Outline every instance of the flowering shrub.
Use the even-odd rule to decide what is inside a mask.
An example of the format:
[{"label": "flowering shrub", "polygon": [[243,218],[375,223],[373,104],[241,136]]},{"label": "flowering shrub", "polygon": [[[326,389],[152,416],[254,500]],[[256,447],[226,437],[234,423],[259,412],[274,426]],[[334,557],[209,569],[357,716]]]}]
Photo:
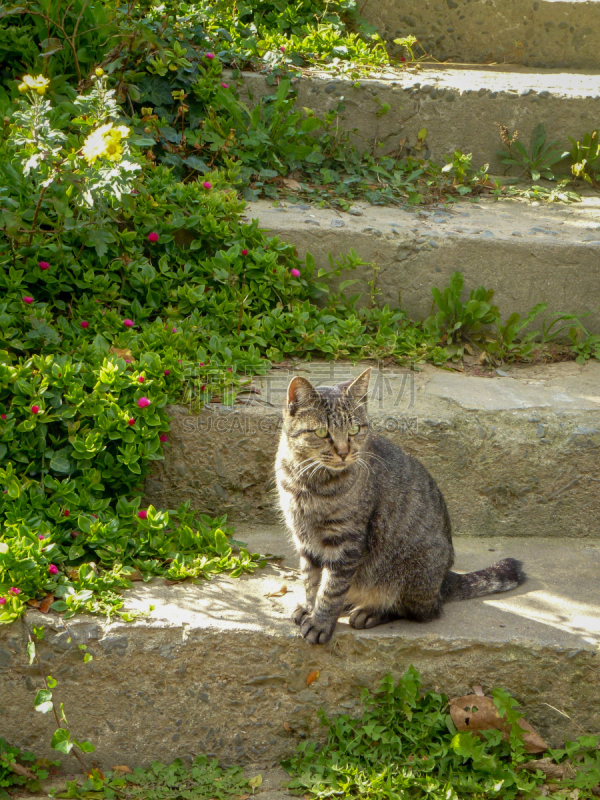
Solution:
[{"label": "flowering shrub", "polygon": [[79,609],[116,610],[132,569],[173,578],[205,576],[226,569],[235,572],[254,569],[262,561],[244,551],[234,555],[227,539],[226,519],[195,518],[186,507],[176,511],[140,510],[140,487],[152,464],[168,445],[168,403],[186,398],[200,405],[214,397],[231,404],[242,375],[266,371],[270,361],[313,352],[330,357],[397,354],[419,359],[433,352],[430,340],[398,311],[366,308],[359,312],[342,294],[329,294],[326,277],[361,263],[354,253],[332,264],[330,271],[318,278],[310,256],[303,264],[295,257],[293,247],[275,238],[267,240],[256,223],[242,223],[243,204],[235,191],[237,169],[210,172],[202,182],[177,183],[168,168],[151,163],[142,171],[137,149],[144,141],[126,126],[104,75],[93,75],[90,91],[73,99],[78,116],[69,121],[57,114],[47,96],[29,85],[13,113],[10,134],[0,150],[0,229],[0,521],[0,621],[10,621],[21,613],[25,603],[54,595],[53,609],[71,614]]}]

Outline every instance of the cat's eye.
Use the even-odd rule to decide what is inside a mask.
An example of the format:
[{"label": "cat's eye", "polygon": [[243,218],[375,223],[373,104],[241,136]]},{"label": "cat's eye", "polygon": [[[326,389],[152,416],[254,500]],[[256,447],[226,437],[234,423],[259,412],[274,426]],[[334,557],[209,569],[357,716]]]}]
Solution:
[{"label": "cat's eye", "polygon": [[359,433],[360,427],[359,425],[355,424],[350,427],[349,427],[348,431],[349,435],[355,435]]},{"label": "cat's eye", "polygon": [[318,427],[314,432],[317,437],[322,438],[326,438],[328,434],[328,429],[325,427]]}]

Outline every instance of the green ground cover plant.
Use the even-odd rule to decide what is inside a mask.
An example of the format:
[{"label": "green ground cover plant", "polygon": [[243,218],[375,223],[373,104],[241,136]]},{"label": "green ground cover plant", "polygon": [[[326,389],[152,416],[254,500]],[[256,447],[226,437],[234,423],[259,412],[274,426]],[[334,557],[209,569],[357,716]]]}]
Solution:
[{"label": "green ground cover plant", "polygon": [[[510,725],[509,741],[504,741],[500,730],[484,730],[479,736],[457,730],[448,711],[448,698],[442,694],[421,690],[420,675],[413,666],[396,682],[388,674],[375,694],[363,691],[364,715],[357,720],[344,715],[330,719],[322,713],[322,722],[327,729],[327,740],[323,746],[304,741],[298,748],[298,754],[283,764],[292,777],[288,788],[320,798],[345,796],[382,800],[390,798],[453,800],[460,798],[500,798],[504,800],[543,797],[542,786],[548,780],[542,770],[529,771],[525,765],[535,757],[525,752],[516,701],[505,691],[496,688],[492,694],[496,707]],[[565,742],[565,748],[547,751],[552,763],[559,764],[569,758],[575,768],[561,782],[552,782],[552,796],[563,800],[568,797],[589,800],[595,796],[600,779],[600,739],[596,736],[580,736],[575,742]]]}]

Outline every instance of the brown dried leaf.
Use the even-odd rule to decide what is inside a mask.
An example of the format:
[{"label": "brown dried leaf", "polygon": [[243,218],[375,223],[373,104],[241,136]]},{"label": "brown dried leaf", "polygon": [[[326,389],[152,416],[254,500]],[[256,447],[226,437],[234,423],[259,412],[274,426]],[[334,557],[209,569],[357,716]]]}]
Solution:
[{"label": "brown dried leaf", "polygon": [[31,780],[38,781],[37,776],[28,768],[17,763],[9,763],[8,766],[11,770],[11,771],[20,776],[25,777]]},{"label": "brown dried leaf", "polygon": [[50,606],[54,601],[54,596],[51,592],[44,597],[39,606],[39,611],[42,613],[48,613]]},{"label": "brown dried leaf", "polygon": [[170,586],[179,584],[183,582],[182,580],[175,580],[165,579],[164,583],[166,586]]},{"label": "brown dried leaf", "polygon": [[34,608],[39,608],[40,604],[40,601],[34,599],[30,599],[26,601],[27,605]]},{"label": "brown dried leaf", "polygon": [[287,592],[288,590],[286,584],[282,584],[280,588],[274,592],[269,593],[264,596],[269,597],[279,597],[284,596]]},{"label": "brown dried leaf", "polygon": [[288,722],[284,721],[283,725],[285,730],[288,732],[291,732],[291,727]]},{"label": "brown dried leaf", "polygon": [[287,188],[294,191],[298,191],[302,188],[300,183],[293,179],[289,178],[285,178],[281,181]]},{"label": "brown dried leaf", "polygon": [[130,581],[141,581],[144,579],[140,570],[136,568],[134,568],[128,576],[127,576]]},{"label": "brown dried leaf", "polygon": [[317,680],[320,674],[318,670],[312,670],[308,675],[306,679],[306,685],[309,686]]},{"label": "brown dried leaf", "polygon": [[126,765],[118,765],[120,766],[115,766],[111,769],[116,772],[119,772],[127,774],[132,774],[133,770],[129,767]]},{"label": "brown dried leaf", "polygon": [[517,767],[518,770],[527,770],[531,772],[535,772],[539,769],[548,778],[560,780],[566,777],[572,780],[576,775],[576,769],[569,761],[558,764],[554,763],[551,758],[543,758],[545,759],[533,760],[524,763]]},{"label": "brown dried leaf", "polygon": [[[508,741],[511,725],[500,716],[492,698],[472,694],[450,700],[450,714],[455,725],[459,731],[479,732],[483,730],[496,729],[502,732],[504,741]],[[525,719],[519,719],[519,725],[524,731],[523,740],[526,753],[542,753],[549,747],[530,724]]]},{"label": "brown dried leaf", "polygon": [[132,354],[131,350],[127,348],[119,348],[114,346],[110,346],[109,353],[114,354],[121,358],[134,362],[135,361]]}]

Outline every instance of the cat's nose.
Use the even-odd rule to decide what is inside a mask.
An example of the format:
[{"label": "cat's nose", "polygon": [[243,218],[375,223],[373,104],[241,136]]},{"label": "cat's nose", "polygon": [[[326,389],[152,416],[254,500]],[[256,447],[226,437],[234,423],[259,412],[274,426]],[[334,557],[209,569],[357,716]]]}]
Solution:
[{"label": "cat's nose", "polygon": [[348,445],[344,445],[337,445],[335,449],[337,453],[343,461],[346,457],[349,453],[350,449]]}]

